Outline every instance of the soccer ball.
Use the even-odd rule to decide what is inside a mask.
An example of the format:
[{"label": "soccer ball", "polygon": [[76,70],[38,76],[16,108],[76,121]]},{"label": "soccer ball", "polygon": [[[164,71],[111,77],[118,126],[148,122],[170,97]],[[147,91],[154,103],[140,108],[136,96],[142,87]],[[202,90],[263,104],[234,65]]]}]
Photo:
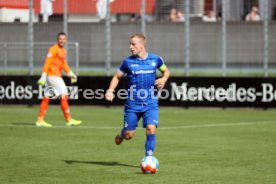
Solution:
[{"label": "soccer ball", "polygon": [[152,174],[156,173],[159,167],[159,163],[157,159],[153,156],[147,156],[143,158],[140,162],[140,167],[143,173],[146,174]]}]

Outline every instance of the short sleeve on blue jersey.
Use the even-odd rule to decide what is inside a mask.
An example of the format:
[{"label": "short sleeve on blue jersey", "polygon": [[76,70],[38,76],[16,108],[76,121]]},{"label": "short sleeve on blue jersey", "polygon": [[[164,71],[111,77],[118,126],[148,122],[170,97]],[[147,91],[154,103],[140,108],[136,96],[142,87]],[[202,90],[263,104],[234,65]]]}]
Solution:
[{"label": "short sleeve on blue jersey", "polygon": [[162,57],[158,57],[157,63],[158,61],[157,66],[157,67],[160,71],[164,71],[166,69],[166,65],[165,65]]},{"label": "short sleeve on blue jersey", "polygon": [[127,73],[127,64],[126,60],[124,60],[119,68],[119,71],[123,73]]}]

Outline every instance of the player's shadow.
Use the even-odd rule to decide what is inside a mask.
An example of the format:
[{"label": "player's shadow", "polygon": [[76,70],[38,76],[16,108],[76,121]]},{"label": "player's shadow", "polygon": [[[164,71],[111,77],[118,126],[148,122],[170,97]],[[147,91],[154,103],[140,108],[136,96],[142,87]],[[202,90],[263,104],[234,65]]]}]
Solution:
[{"label": "player's shadow", "polygon": [[139,166],[132,165],[119,163],[117,162],[100,161],[85,161],[69,160],[65,160],[63,161],[67,164],[91,164],[105,166],[121,166],[128,167],[139,168]]},{"label": "player's shadow", "polygon": [[23,122],[17,123],[18,122],[13,122],[9,124],[12,124],[10,125],[17,126],[35,126],[35,124],[33,123],[21,123]]}]

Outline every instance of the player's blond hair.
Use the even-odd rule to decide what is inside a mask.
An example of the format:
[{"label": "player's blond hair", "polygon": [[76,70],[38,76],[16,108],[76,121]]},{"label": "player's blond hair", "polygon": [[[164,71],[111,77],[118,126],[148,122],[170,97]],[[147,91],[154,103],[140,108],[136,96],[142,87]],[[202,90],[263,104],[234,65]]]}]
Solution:
[{"label": "player's blond hair", "polygon": [[145,38],[144,34],[140,33],[134,33],[136,34],[132,34],[130,37],[130,39],[135,38],[135,37],[141,39],[146,46],[146,36]]}]

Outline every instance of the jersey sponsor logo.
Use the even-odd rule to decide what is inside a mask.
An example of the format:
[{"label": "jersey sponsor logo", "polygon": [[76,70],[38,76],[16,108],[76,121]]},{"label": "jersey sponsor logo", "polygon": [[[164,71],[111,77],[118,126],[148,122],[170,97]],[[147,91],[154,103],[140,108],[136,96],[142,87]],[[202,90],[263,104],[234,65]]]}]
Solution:
[{"label": "jersey sponsor logo", "polygon": [[136,71],[132,70],[132,74],[150,74],[156,72],[153,70],[140,70]]},{"label": "jersey sponsor logo", "polygon": [[131,67],[138,67],[140,65],[136,64],[131,64]]}]

